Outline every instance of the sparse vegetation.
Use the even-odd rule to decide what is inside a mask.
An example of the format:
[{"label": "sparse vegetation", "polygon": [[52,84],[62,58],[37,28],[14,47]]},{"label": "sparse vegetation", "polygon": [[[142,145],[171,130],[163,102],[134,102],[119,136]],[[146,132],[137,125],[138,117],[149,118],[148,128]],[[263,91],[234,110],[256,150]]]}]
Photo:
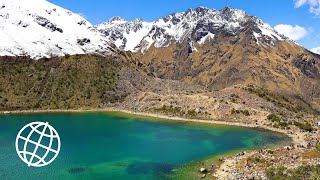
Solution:
[{"label": "sparse vegetation", "polygon": [[279,117],[273,114],[272,114],[268,116],[268,119],[275,123],[273,127],[278,127],[280,126],[282,128],[287,127],[285,128],[290,129],[289,126],[290,125],[294,125],[300,128],[301,130],[310,132],[315,130],[317,129],[313,128],[311,124],[307,122],[303,123],[295,121],[294,122],[290,121],[285,121],[283,120]]},{"label": "sparse vegetation", "polygon": [[187,112],[187,116],[195,117],[198,113],[194,110],[188,110]]},{"label": "sparse vegetation", "polygon": [[286,121],[285,121],[280,117],[275,114],[270,114],[267,116],[268,117],[266,118],[274,123],[272,127],[277,128],[286,129],[290,129],[289,125],[290,123]]},{"label": "sparse vegetation", "polygon": [[232,114],[240,114],[240,113],[246,116],[250,116],[251,115],[249,111],[247,110],[237,110],[233,108],[230,112]]},{"label": "sparse vegetation", "polygon": [[277,168],[273,167],[267,168],[266,173],[268,179],[273,180],[293,180],[300,179],[309,180],[316,179],[320,179],[320,165],[315,165],[317,166],[302,166],[298,168],[294,169],[287,169],[287,168],[282,166]]},{"label": "sparse vegetation", "polygon": [[307,122],[306,123],[296,122],[298,121],[294,122],[294,125],[300,128],[301,130],[311,132],[314,130],[311,124]]},{"label": "sparse vegetation", "polygon": [[0,61],[0,97],[0,110],[31,109],[49,108],[52,109],[65,109],[83,107],[97,107],[101,104],[121,101],[127,94],[119,92],[116,88],[119,68],[121,64],[111,59],[111,58],[92,55],[76,55],[57,58],[43,59],[35,61],[31,60],[26,57],[16,58],[3,57]]},{"label": "sparse vegetation", "polygon": [[157,109],[156,110],[156,111],[161,112],[167,114],[180,115],[181,117],[184,113],[184,111],[182,111],[181,107],[179,107],[171,105],[169,106],[163,105],[161,108]]},{"label": "sparse vegetation", "polygon": [[271,93],[266,89],[259,87],[256,86],[252,84],[251,84],[244,88],[244,89],[252,93],[256,94],[260,97],[270,102],[279,107],[284,108],[292,112],[299,113],[297,112],[305,111],[305,108],[302,106],[298,104],[296,104],[292,102],[286,97],[282,95],[278,95]]},{"label": "sparse vegetation", "polygon": [[267,117],[267,119],[272,121],[273,122],[280,122],[281,120],[281,118],[274,114],[269,114]]},{"label": "sparse vegetation", "polygon": [[261,163],[265,163],[265,159],[257,157],[248,157],[247,160],[248,162],[256,164]]},{"label": "sparse vegetation", "polygon": [[231,94],[230,98],[231,96],[231,102],[233,103],[237,103],[237,101],[240,97],[239,96],[235,94]]}]

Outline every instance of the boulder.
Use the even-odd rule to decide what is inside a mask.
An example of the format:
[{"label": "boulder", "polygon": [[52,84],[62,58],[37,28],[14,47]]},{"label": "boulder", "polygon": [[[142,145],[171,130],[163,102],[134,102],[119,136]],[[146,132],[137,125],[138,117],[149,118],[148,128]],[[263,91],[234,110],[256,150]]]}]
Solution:
[{"label": "boulder", "polygon": [[207,169],[205,168],[201,168],[200,171],[202,173],[206,173],[207,171]]}]

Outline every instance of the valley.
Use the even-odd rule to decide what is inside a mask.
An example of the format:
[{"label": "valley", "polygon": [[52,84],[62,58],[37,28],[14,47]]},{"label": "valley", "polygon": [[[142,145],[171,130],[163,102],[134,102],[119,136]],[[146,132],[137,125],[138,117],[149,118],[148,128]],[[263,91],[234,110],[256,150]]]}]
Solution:
[{"label": "valley", "polygon": [[285,147],[268,147],[247,152],[224,155],[219,160],[212,158],[182,168],[183,177],[191,177],[211,179],[305,179],[312,177],[319,178],[320,148],[319,140],[320,104],[320,55],[310,51],[277,31],[257,17],[249,15],[244,11],[228,7],[218,10],[201,7],[171,14],[150,22],[139,19],[127,21],[117,16],[104,23],[93,25],[79,15],[43,0],[39,1],[36,7],[27,2],[21,3],[16,0],[6,1],[0,7],[0,113],[10,116],[14,114],[54,112],[102,112],[106,111],[123,112],[150,117],[199,123],[206,125],[217,124],[248,127],[274,131],[292,138],[292,144]]}]

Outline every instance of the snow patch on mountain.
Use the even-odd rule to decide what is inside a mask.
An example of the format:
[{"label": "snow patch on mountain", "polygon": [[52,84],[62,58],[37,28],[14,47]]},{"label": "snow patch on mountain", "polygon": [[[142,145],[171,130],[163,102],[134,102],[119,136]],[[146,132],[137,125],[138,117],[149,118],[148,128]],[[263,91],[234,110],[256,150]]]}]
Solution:
[{"label": "snow patch on mountain", "polygon": [[235,36],[240,34],[250,20],[255,22],[251,25],[255,27],[253,32],[252,32],[258,43],[259,41],[263,42],[262,38],[267,39],[273,44],[277,41],[279,41],[287,39],[274,30],[274,29],[257,18],[247,15],[244,11],[227,7],[220,11],[203,7],[200,7],[195,9],[189,9],[185,12],[183,12],[172,14],[152,22],[146,22],[141,20],[141,19],[128,22],[119,17],[115,17],[96,27],[99,31],[106,35],[106,37],[118,47],[127,51],[131,51],[135,52],[139,51],[143,52],[151,47],[152,45],[157,48],[169,46],[172,42],[194,42],[200,44],[210,41],[221,35],[226,35]]},{"label": "snow patch on mountain", "polygon": [[150,32],[152,27],[152,23],[145,22],[140,19],[136,19],[131,22],[128,22],[123,19],[119,17],[114,17],[108,21],[96,27],[108,38],[109,41],[113,42],[116,46],[121,48],[125,50],[132,50],[137,46],[138,46],[143,38]]},{"label": "snow patch on mountain", "polygon": [[317,48],[313,48],[312,47],[311,52],[318,54],[320,54],[320,47],[315,47]]},{"label": "snow patch on mountain", "polygon": [[56,56],[62,56],[68,54],[105,53],[109,51],[109,46],[106,37],[95,29],[93,25],[80,16],[72,12],[50,3],[45,0],[1,0],[0,5],[0,37],[1,41],[0,46],[0,55],[15,56],[20,56],[27,55],[36,58]]},{"label": "snow patch on mountain", "polygon": [[196,51],[195,43],[201,45],[222,36],[237,36],[250,26],[254,37],[259,45],[275,44],[278,40],[286,40],[287,38],[280,34],[271,27],[257,18],[247,15],[244,11],[227,7],[219,11],[218,10],[201,7],[194,9],[189,9],[185,12],[172,14],[152,22],[146,22],[138,18],[129,22],[117,16],[112,18],[108,21],[97,26],[94,26],[79,15],[50,3],[45,0],[0,0],[0,55],[17,56],[22,56],[26,55],[36,59],[44,57],[61,56],[68,54],[80,54],[95,53],[102,54],[111,53],[111,43],[123,50],[136,52],[139,51],[144,52],[152,46],[157,48],[166,47],[175,42],[183,43],[184,42],[188,43],[192,51]]},{"label": "snow patch on mountain", "polygon": [[213,40],[215,36],[215,35],[209,32],[208,34],[201,38],[198,42],[199,44],[203,44],[207,41]]},{"label": "snow patch on mountain", "polygon": [[282,38],[281,35],[274,30],[270,25],[264,23],[259,26],[259,27],[263,35],[270,36],[268,37],[273,37],[279,40],[283,40],[283,36]]}]

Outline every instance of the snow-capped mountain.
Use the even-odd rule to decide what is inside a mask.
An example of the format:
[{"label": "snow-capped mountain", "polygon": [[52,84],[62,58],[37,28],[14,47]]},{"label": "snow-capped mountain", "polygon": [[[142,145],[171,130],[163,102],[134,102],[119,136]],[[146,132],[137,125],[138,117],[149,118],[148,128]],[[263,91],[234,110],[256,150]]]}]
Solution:
[{"label": "snow-capped mountain", "polygon": [[106,35],[108,39],[118,47],[127,51],[133,51],[135,52],[139,50],[144,51],[154,44],[155,47],[165,47],[171,44],[172,41],[180,42],[191,41],[188,43],[197,43],[202,44],[209,40],[221,35],[237,36],[247,28],[252,28],[252,35],[256,40],[258,44],[263,44],[264,42],[273,43],[279,40],[285,40],[287,38],[280,34],[267,24],[263,23],[260,19],[246,14],[244,11],[227,7],[220,11],[203,7],[200,7],[195,9],[189,9],[185,12],[173,14],[157,20],[153,22],[145,22],[140,19],[135,19],[134,21],[128,22],[119,17],[115,17],[104,23],[97,26],[98,30]]},{"label": "snow-capped mountain", "polygon": [[55,56],[62,56],[66,54],[105,53],[109,51],[108,48],[109,46],[104,35],[97,31],[96,28],[82,17],[72,12],[50,3],[45,0],[0,0],[0,55],[17,56],[28,55],[33,58],[37,58]]}]

